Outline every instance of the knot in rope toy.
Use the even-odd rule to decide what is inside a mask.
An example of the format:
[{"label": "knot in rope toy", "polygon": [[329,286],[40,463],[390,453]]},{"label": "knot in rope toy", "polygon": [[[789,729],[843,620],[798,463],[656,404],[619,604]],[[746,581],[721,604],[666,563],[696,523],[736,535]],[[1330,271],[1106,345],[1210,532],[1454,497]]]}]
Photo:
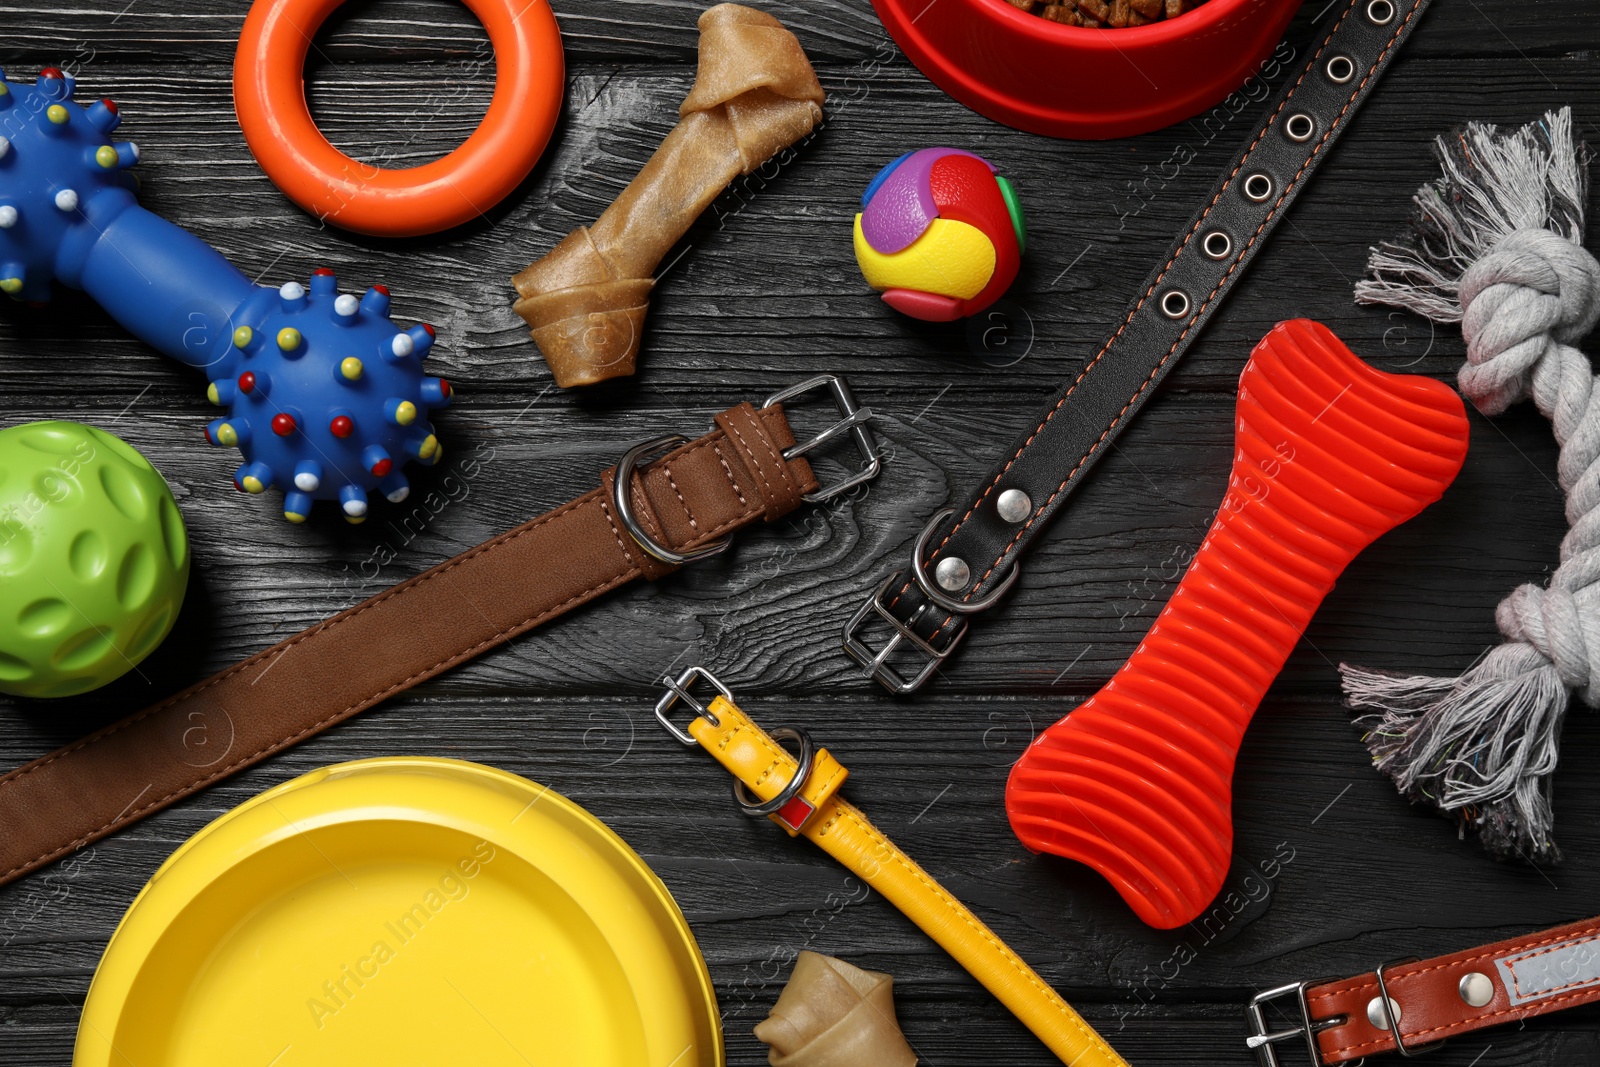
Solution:
[{"label": "knot in rope toy", "polygon": [[1464,395],[1486,414],[1495,416],[1522,399],[1532,398],[1544,414],[1556,421],[1556,436],[1564,442],[1584,417],[1593,385],[1588,357],[1571,346],[1591,330],[1600,314],[1600,263],[1585,249],[1549,230],[1523,227],[1503,237],[1464,273],[1461,283],[1462,329],[1468,348],[1468,362],[1458,377]]},{"label": "knot in rope toy", "polygon": [[1551,420],[1559,449],[1558,474],[1570,527],[1547,587],[1524,583],[1498,605],[1495,621],[1506,640],[1458,678],[1394,675],[1341,664],[1350,705],[1373,712],[1359,720],[1376,764],[1413,800],[1429,803],[1476,829],[1485,847],[1497,856],[1555,860],[1550,793],[1562,723],[1572,691],[1589,707],[1600,707],[1600,390],[1586,355],[1573,346],[1600,320],[1600,263],[1583,247],[1587,149],[1572,136],[1570,111],[1564,110],[1510,133],[1477,123],[1435,145],[1444,175],[1418,192],[1412,235],[1373,250],[1369,278],[1356,285],[1357,302],[1407,307],[1438,323],[1460,322],[1469,358],[1458,374],[1461,391],[1484,414],[1493,416],[1528,398]]}]

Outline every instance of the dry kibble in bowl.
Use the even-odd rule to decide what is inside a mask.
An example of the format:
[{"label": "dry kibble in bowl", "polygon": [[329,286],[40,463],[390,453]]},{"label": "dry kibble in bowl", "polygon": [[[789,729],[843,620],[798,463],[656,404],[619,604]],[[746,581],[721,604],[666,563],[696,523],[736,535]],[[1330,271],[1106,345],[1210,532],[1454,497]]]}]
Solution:
[{"label": "dry kibble in bowl", "polygon": [[[1207,111],[1254,76],[1262,75],[1302,0],[1161,0],[1158,8],[1146,0],[1128,0],[1124,8],[1104,0],[873,0],[873,7],[905,55],[941,89],[982,115],[1034,133],[1072,139],[1108,139],[1152,131]],[[1141,27],[1120,33],[1092,32],[1110,26]],[[1147,20],[1144,10],[1153,11],[1161,17]]]},{"label": "dry kibble in bowl", "polygon": [[1059,24],[1092,28],[1120,28],[1145,25],[1152,22],[1174,18],[1203,4],[1207,0],[1008,0],[1013,6]]}]

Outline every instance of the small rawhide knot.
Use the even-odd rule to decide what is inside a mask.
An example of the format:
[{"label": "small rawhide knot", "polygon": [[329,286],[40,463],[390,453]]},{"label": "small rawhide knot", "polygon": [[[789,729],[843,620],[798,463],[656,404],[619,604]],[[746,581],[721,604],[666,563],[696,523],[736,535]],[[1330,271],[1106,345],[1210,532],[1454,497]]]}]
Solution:
[{"label": "small rawhide knot", "polygon": [[905,1039],[896,1020],[890,975],[860,969],[842,960],[805,950],[799,952],[794,968],[769,1017],[754,1027],[755,1036],[769,1047],[768,1063],[774,1067],[915,1067],[917,1058]]},{"label": "small rawhide knot", "polygon": [[680,116],[734,101],[752,90],[765,89],[785,98],[810,100],[816,107],[818,119],[825,94],[797,38],[771,14],[734,3],[722,3],[705,10],[696,22],[701,34],[698,49],[699,64],[693,89],[680,106]]},{"label": "small rawhide knot", "polygon": [[[1468,364],[1461,369],[1460,382],[1464,395],[1487,414],[1497,414],[1531,394],[1530,377],[1542,360],[1561,360],[1560,346],[1570,346],[1591,331],[1600,315],[1600,262],[1581,246],[1545,228],[1519,228],[1504,237],[1463,273],[1459,284],[1463,334],[1468,344]],[[1587,359],[1577,352],[1573,369],[1588,380]],[[1545,375],[1562,375],[1560,368],[1551,368]]]}]

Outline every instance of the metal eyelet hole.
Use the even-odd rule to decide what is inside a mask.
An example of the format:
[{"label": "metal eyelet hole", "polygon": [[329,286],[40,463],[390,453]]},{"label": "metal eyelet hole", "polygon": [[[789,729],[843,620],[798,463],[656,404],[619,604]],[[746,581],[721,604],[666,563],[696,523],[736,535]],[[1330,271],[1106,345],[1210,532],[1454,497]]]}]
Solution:
[{"label": "metal eyelet hole", "polygon": [[1343,85],[1352,80],[1356,70],[1354,61],[1348,56],[1340,54],[1330,58],[1325,67],[1325,73],[1329,80],[1335,84]]},{"label": "metal eyelet hole", "polygon": [[1203,253],[1209,258],[1215,260],[1223,260],[1232,252],[1232,241],[1228,234],[1220,230],[1213,230],[1205,235],[1201,244]]},{"label": "metal eyelet hole", "polygon": [[1300,143],[1308,141],[1315,132],[1316,124],[1314,119],[1308,114],[1300,112],[1289,115],[1284,123],[1283,128],[1286,137],[1293,142]]},{"label": "metal eyelet hole", "polygon": [[1369,0],[1366,9],[1366,14],[1368,18],[1374,25],[1383,26],[1391,22],[1396,14],[1396,9],[1391,0]]},{"label": "metal eyelet hole", "polygon": [[1250,200],[1258,203],[1266,201],[1274,192],[1274,183],[1270,176],[1262,172],[1256,172],[1248,175],[1243,184],[1243,194]]},{"label": "metal eyelet hole", "polygon": [[1186,293],[1177,289],[1168,290],[1161,298],[1159,306],[1162,314],[1170,319],[1177,320],[1184,318],[1188,314],[1190,307],[1190,300]]}]

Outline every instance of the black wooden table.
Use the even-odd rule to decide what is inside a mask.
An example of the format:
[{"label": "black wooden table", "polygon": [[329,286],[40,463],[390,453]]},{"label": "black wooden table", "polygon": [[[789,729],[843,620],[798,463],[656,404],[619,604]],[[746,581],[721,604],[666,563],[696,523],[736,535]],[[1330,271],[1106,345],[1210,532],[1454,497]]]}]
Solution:
[{"label": "black wooden table", "polygon": [[[700,434],[713,411],[818,371],[844,372],[875,411],[891,460],[869,493],[755,533],[727,557],[621,594],[523,638],[89,849],[74,861],[0,890],[0,1065],[65,1065],[98,955],[134,894],[176,845],[246,797],[323,764],[383,754],[441,754],[493,764],[548,784],[597,813],[649,860],[687,912],[716,980],[733,1065],[766,1062],[752,1036],[802,946],[894,974],[903,1025],[928,1064],[1048,1064],[1049,1053],[958,967],[879,897],[834,911],[846,874],[818,852],[734,811],[723,773],[662,733],[649,712],[663,668],[699,661],[730,682],[759,717],[806,724],[855,771],[849,792],[887,831],[1016,947],[1136,1064],[1247,1064],[1239,1006],[1255,989],[1468,946],[1600,911],[1600,727],[1580,708],[1568,723],[1555,799],[1564,866],[1497,865],[1443,819],[1409,806],[1373,769],[1337,693],[1338,661],[1455,673],[1495,639],[1492,606],[1518,583],[1549,572],[1564,528],[1550,428],[1528,405],[1493,421],[1475,415],[1467,467],[1442,502],[1362,555],[1328,599],[1250,728],[1236,777],[1237,841],[1229,910],[1202,928],[1148,930],[1093,871],[1026,853],[1008,831],[1001,800],[1007,768],[1031,735],[1096,690],[1137,644],[1213,515],[1229,465],[1234,381],[1250,347],[1275,320],[1319,318],[1379,366],[1449,378],[1463,358],[1459,334],[1351,303],[1368,245],[1401,227],[1413,189],[1434,174],[1427,138],[1471,118],[1518,124],[1569,102],[1590,139],[1600,142],[1600,6],[1592,0],[1438,0],[1395,68],[1201,342],[1079,495],[996,619],[981,625],[924,696],[896,701],[865,680],[839,650],[840,625],[941,504],[975,481],[1027,414],[1097,343],[1257,112],[1252,103],[1218,134],[1190,122],[1131,140],[1087,144],[1048,140],[994,125],[947,99],[893,49],[865,0],[762,3],[799,34],[831,96],[827,125],[791,165],[727,192],[665,263],[637,379],[580,396],[558,392],[510,306],[509,276],[601,211],[669,129],[694,73],[697,3],[555,0],[570,64],[565,116],[535,176],[490,218],[437,239],[388,242],[321,228],[274,190],[247,153],[230,105],[230,69],[245,0],[66,1],[0,7],[0,62],[17,78],[54,63],[123,107],[125,135],[143,147],[144,204],[216,244],[248,273],[274,285],[328,265],[351,287],[389,283],[398,317],[437,325],[436,365],[460,390],[440,424],[450,455],[403,507],[383,506],[360,528],[324,516],[297,528],[228,485],[235,458],[199,443],[210,409],[199,377],[136,343],[82,295],[63,292],[47,310],[0,305],[0,424],[64,417],[109,428],[149,455],[175,490],[195,548],[190,594],[174,634],[136,673],[89,697],[45,704],[0,699],[0,767],[15,767],[584,491],[630,442],[672,431]],[[1001,317],[972,326],[925,327],[890,314],[858,278],[849,244],[851,204],[880,165],[909,147],[947,143],[984,153],[1015,181],[1030,220],[1030,251]],[[326,132],[354,155],[421,163],[464,139],[487,104],[493,63],[481,28],[449,0],[352,3],[317,41],[310,95]],[[1589,1008],[1455,1044],[1435,1064],[1600,1064],[1600,1014]],[[1303,46],[1320,0],[1312,0],[1290,35]]]}]

